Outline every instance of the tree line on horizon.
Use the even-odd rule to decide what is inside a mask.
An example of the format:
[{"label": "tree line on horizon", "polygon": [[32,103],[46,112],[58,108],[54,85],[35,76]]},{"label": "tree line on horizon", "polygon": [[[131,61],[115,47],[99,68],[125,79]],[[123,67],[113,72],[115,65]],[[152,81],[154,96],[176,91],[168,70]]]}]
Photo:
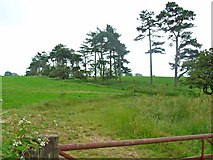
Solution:
[{"label": "tree line on horizon", "polygon": [[120,42],[119,38],[120,36],[112,26],[108,25],[104,30],[97,28],[97,31],[88,33],[86,39],[81,45],[80,50],[76,51],[65,46],[66,45],[60,44],[56,45],[49,53],[43,52],[38,52],[36,56],[32,58],[32,61],[25,75],[41,75],[48,76],[54,78],[58,77],[64,79],[71,77],[78,78],[87,78],[93,76],[95,80],[98,76],[105,80],[105,79],[118,78],[124,75],[131,75],[131,70],[126,66],[129,62],[125,57],[129,52],[124,44]]},{"label": "tree line on horizon", "polygon": [[[204,92],[209,93],[208,88],[213,92],[213,76],[212,69],[213,71],[212,62],[212,49],[202,51],[200,49],[202,45],[193,37],[191,29],[195,27],[194,21],[196,14],[192,11],[184,9],[174,2],[168,2],[163,10],[157,15],[152,11],[142,10],[138,19],[142,24],[136,28],[140,34],[133,40],[138,41],[144,40],[147,36],[149,43],[149,50],[145,53],[150,55],[150,85],[153,85],[152,60],[152,55],[155,53],[165,54],[165,48],[164,50],[165,41],[162,40],[162,35],[166,35],[170,43],[170,47],[175,47],[175,55],[174,62],[169,63],[174,72],[174,87],[177,86],[178,79],[187,74],[190,77],[186,80],[190,83],[197,86],[203,88]],[[104,30],[97,28],[97,31],[88,33],[86,39],[81,45],[80,50],[76,52],[72,49],[67,48],[65,45],[61,44],[56,45],[48,55],[46,52],[38,53],[33,59],[25,75],[44,75],[52,77],[66,78],[70,77],[85,78],[93,76],[95,80],[97,76],[101,77],[103,80],[107,79],[116,78],[120,79],[122,75],[131,75],[131,69],[126,66],[124,66],[130,62],[124,57],[129,53],[125,44],[121,43],[119,39],[121,35],[115,31],[117,30],[108,24]],[[204,70],[202,74],[197,70],[203,67]],[[206,64],[210,64],[206,67],[204,67]]]}]

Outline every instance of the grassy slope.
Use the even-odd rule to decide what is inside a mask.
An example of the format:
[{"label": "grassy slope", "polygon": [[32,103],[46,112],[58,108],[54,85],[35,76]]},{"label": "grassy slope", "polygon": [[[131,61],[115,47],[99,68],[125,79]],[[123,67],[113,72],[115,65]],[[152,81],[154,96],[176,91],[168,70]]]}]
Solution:
[{"label": "grassy slope", "polygon": [[4,101],[3,108],[15,108],[20,107],[24,105],[27,105],[37,103],[44,101],[58,99],[63,97],[64,98],[68,98],[91,97],[96,97],[109,95],[113,93],[117,93],[118,91],[105,87],[99,87],[93,84],[89,85],[87,84],[83,84],[79,82],[74,82],[70,83],[70,81],[68,81],[52,80],[47,78],[29,77],[3,77],[3,97]]},{"label": "grassy slope", "polygon": [[[60,136],[60,143],[72,143],[98,141],[117,139],[132,139],[193,134],[206,133],[211,131],[211,114],[210,97],[206,96],[192,96],[193,91],[188,91],[186,88],[172,89],[172,78],[155,78],[153,82],[160,84],[152,88],[148,87],[148,78],[136,77],[124,77],[122,84],[114,82],[106,87],[89,83],[84,83],[68,81],[51,80],[46,78],[26,77],[3,77],[3,95],[4,103],[3,108],[5,113],[3,115],[6,123],[4,125],[5,130],[10,128],[9,122],[15,122],[25,116],[35,125],[39,125],[40,132],[43,134],[55,134]],[[111,149],[103,149],[73,152],[71,154],[77,157],[158,157],[180,157],[196,155],[200,154],[201,143],[198,141],[192,141],[188,142],[184,142],[155,145],[148,145],[132,147]],[[210,148],[207,144],[206,152],[210,152]]]}]

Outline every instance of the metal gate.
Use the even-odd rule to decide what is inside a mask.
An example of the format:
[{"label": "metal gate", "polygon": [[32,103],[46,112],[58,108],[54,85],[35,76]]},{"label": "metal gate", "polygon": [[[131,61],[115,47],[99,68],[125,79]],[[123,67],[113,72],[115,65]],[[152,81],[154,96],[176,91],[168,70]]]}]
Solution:
[{"label": "metal gate", "polygon": [[127,146],[138,145],[151,144],[160,143],[175,142],[179,141],[196,140],[200,139],[202,142],[201,150],[201,154],[200,156],[184,158],[185,159],[193,159],[197,158],[201,159],[208,158],[213,158],[213,154],[204,155],[205,144],[205,140],[211,144],[212,145],[213,145],[213,141],[209,138],[213,138],[213,134],[211,133],[207,134],[200,134],[194,135],[178,136],[168,137],[154,138],[150,138],[134,140],[129,140],[113,141],[97,142],[93,143],[89,143],[71,144],[63,144],[59,145],[59,154],[65,158],[70,160],[74,160],[75,158],[71,156],[64,152],[64,151],[79,150],[83,150],[100,148],[115,147]]}]

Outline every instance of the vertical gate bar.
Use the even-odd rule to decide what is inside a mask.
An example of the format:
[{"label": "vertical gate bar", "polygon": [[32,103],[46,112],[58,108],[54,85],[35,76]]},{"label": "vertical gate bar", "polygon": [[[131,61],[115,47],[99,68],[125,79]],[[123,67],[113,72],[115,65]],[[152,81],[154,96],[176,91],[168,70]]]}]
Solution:
[{"label": "vertical gate bar", "polygon": [[202,148],[201,159],[203,159],[205,146],[204,143],[204,141],[205,143],[204,138],[202,138]]}]

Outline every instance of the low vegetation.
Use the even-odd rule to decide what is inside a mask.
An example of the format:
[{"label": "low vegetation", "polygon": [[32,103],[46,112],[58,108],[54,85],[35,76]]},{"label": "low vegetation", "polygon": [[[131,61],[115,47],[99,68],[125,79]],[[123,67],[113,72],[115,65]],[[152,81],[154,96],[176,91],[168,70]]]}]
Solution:
[{"label": "low vegetation", "polygon": [[[173,85],[173,79],[164,77],[153,77],[154,84],[159,84],[151,88],[148,86],[149,82],[149,77],[122,77],[122,84],[115,80],[107,81],[99,81],[89,80],[86,82],[74,79],[70,80],[59,80],[40,77],[3,77],[3,110],[2,114],[3,130],[3,153],[15,137],[12,136],[14,128],[23,117],[29,121],[34,130],[38,131],[38,135],[59,135],[61,144],[85,142],[93,142],[109,140],[130,139],[137,139],[153,137],[159,137],[196,134],[207,133],[211,132],[211,97],[203,94],[197,89],[189,89],[185,86],[180,86],[174,90]],[[201,151],[201,141],[189,141],[185,142],[171,143],[153,145],[144,145],[140,146],[103,149],[69,152],[75,157],[82,157],[90,158],[94,157],[105,158],[147,158],[154,157],[158,158],[173,157],[184,157],[200,155]],[[211,153],[211,146],[206,144],[205,153]]]}]

